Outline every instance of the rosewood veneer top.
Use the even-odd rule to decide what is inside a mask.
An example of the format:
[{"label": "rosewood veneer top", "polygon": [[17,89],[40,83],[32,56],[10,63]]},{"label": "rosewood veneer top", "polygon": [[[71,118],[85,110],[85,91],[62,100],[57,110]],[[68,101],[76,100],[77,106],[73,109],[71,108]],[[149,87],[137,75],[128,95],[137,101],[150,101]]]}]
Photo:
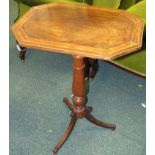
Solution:
[{"label": "rosewood veneer top", "polygon": [[56,52],[82,56],[100,59],[109,60],[135,51],[141,47],[142,43],[142,37],[144,24],[139,18],[132,15],[125,11],[105,8],[98,8],[90,6],[74,4],[56,3],[50,3],[43,5],[37,6],[32,8],[12,26],[12,30],[18,42],[21,46],[31,48],[50,51],[51,52]]}]

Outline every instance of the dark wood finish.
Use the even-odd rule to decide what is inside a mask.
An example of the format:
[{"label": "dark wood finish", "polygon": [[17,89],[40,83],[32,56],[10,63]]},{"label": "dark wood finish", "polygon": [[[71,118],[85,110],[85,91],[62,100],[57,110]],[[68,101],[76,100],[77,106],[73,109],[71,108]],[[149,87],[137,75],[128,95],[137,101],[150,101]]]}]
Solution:
[{"label": "dark wood finish", "polygon": [[64,102],[71,111],[73,111],[73,106],[66,97],[63,99]]},{"label": "dark wood finish", "polygon": [[85,109],[87,110],[86,111],[85,118],[92,123],[101,127],[108,128],[112,128],[110,129],[115,130],[116,126],[116,125],[108,123],[102,122],[98,120],[92,115],[91,115],[90,111],[91,113],[92,109],[93,108],[89,107]]},{"label": "dark wood finish", "polygon": [[89,74],[89,78],[93,80],[97,72],[99,67],[98,64],[98,60],[96,59],[89,58],[88,60],[90,64],[91,68],[91,70]]},{"label": "dark wood finish", "polygon": [[19,52],[19,57],[22,63],[25,61],[25,57],[26,51],[27,49],[24,47],[20,46],[18,42],[16,40],[17,45],[17,49]]},{"label": "dark wood finish", "polygon": [[85,111],[84,113],[85,107],[85,98],[86,100],[85,93],[85,87],[84,70],[85,66],[84,62],[84,58],[79,56],[73,56],[73,80],[72,87],[73,97],[72,99],[74,104],[73,108],[76,113],[78,118],[80,118],[84,117]]},{"label": "dark wood finish", "polygon": [[98,126],[106,128],[109,128],[113,130],[117,127],[113,124],[102,122],[98,120],[91,114],[92,110],[92,107],[86,107],[86,101],[85,84],[84,75],[85,65],[84,58],[79,56],[73,56],[73,81],[72,88],[73,96],[72,101],[73,99],[73,106],[66,97],[63,100],[67,106],[71,111],[71,120],[67,129],[64,134],[61,138],[58,143],[53,150],[54,155],[57,152],[65,142],[69,136],[72,130],[73,129],[77,119],[80,119],[85,118],[90,122]]},{"label": "dark wood finish", "polygon": [[91,66],[90,67],[89,60],[88,59],[90,58],[84,58],[85,68],[84,73],[84,77],[88,79],[89,79],[89,75]]},{"label": "dark wood finish", "polygon": [[59,142],[55,147],[53,150],[53,152],[55,155],[60,148],[65,142],[69,136],[72,130],[73,129],[77,119],[75,113],[71,113],[71,120],[67,129],[62,137]]},{"label": "dark wood finish", "polygon": [[85,78],[87,78],[91,80],[93,80],[96,75],[97,72],[99,67],[98,62],[98,61],[99,60],[90,58],[86,58],[84,59],[85,67]]}]

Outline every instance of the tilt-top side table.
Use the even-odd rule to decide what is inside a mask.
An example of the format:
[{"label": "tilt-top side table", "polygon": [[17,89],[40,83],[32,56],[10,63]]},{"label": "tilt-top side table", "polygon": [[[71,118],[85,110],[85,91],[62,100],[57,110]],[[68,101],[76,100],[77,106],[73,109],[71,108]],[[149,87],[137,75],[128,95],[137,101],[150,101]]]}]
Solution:
[{"label": "tilt-top side table", "polygon": [[90,6],[86,6],[74,4],[56,3],[51,3],[34,7],[31,9],[12,26],[12,30],[21,49],[21,50],[25,52],[26,48],[31,48],[49,51],[50,52],[57,52],[72,55],[73,59],[73,82],[72,86],[73,98],[73,104],[70,103],[67,98],[64,98],[64,101],[68,107],[71,111],[71,120],[67,129],[57,145],[53,148],[53,153],[56,153],[66,140],[71,132],[77,120],[78,119],[85,118],[89,121],[99,126],[114,129],[117,127],[113,124],[105,123],[98,120],[91,114],[92,110],[92,107],[86,107],[85,83],[84,76],[85,67],[84,58],[90,58],[108,60],[116,58],[135,51],[141,48],[142,44],[143,26],[144,28],[143,22],[138,18],[124,11],[120,10],[109,9],[103,8],[98,8]]}]

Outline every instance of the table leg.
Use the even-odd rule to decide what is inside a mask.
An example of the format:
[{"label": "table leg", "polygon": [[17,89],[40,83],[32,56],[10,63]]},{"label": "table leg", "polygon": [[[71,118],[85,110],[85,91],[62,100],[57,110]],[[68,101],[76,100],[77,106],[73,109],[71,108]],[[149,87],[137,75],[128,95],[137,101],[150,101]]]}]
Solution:
[{"label": "table leg", "polygon": [[93,80],[94,79],[99,67],[98,64],[98,60],[96,59],[88,58],[84,58],[85,68],[85,78],[87,78]]},{"label": "table leg", "polygon": [[17,45],[16,45],[19,52],[19,57],[21,60],[21,62],[24,62],[25,60],[26,48],[25,47],[21,47],[17,41]]},{"label": "table leg", "polygon": [[53,150],[53,152],[55,155],[60,148],[65,142],[69,136],[72,130],[73,129],[77,119],[75,113],[71,113],[71,120],[68,127],[65,132],[64,134],[58,143]]},{"label": "table leg", "polygon": [[90,112],[92,112],[92,109],[88,108],[87,107],[87,111],[85,117],[85,118],[92,123],[101,127],[108,128],[112,128],[110,129],[115,130],[116,126],[113,124],[103,122],[98,120],[92,115],[91,114]]},{"label": "table leg", "polygon": [[98,70],[98,60],[97,59],[93,59],[89,58],[88,61],[89,59],[89,63],[91,67],[91,72],[90,70],[89,78],[93,80]]},{"label": "table leg", "polygon": [[72,101],[73,99],[73,104],[71,104],[67,98],[64,98],[64,101],[67,106],[71,111],[71,120],[67,129],[62,137],[58,143],[53,150],[53,153],[57,153],[57,152],[60,148],[65,142],[69,136],[78,118],[79,119],[85,118],[92,123],[101,127],[109,128],[114,130],[117,127],[113,124],[106,123],[98,120],[91,114],[92,110],[92,107],[86,107],[86,102],[85,83],[85,65],[84,58],[79,56],[73,56],[73,79],[72,88],[73,96]]},{"label": "table leg", "polygon": [[84,77],[87,79],[89,79],[89,75],[91,66],[90,67],[89,59],[88,58],[84,58],[85,68],[84,73]]}]

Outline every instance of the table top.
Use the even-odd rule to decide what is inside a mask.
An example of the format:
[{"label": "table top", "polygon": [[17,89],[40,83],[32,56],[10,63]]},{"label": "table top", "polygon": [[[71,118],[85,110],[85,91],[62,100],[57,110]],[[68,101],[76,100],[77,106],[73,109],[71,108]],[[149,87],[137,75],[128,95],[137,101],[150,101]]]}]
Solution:
[{"label": "table top", "polygon": [[54,3],[50,3],[48,4],[36,6],[31,9],[12,26],[12,30],[19,44],[24,47],[37,49],[44,50],[52,52],[56,52],[93,58],[108,60],[116,58],[121,56],[135,51],[140,48],[141,48],[143,31],[144,24],[139,18],[132,15],[125,11],[121,10],[112,9],[104,8],[99,8],[78,4]]}]

